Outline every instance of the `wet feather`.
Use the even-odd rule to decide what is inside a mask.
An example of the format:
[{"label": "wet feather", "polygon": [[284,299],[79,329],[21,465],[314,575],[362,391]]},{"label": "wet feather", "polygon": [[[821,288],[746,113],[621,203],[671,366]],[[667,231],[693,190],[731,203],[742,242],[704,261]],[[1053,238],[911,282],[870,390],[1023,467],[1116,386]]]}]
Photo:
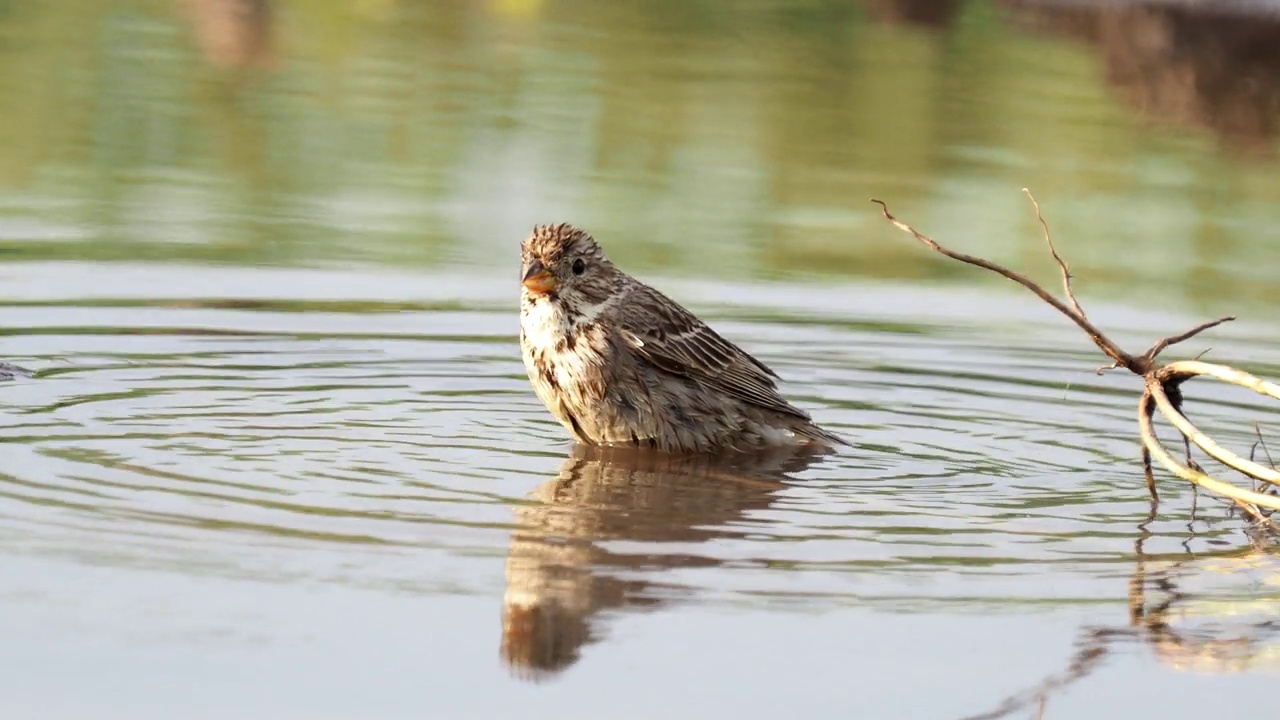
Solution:
[{"label": "wet feather", "polygon": [[546,271],[552,280],[522,291],[520,340],[523,360],[535,393],[577,441],[596,445],[632,445],[674,451],[752,450],[796,443],[840,444],[844,441],[814,424],[809,414],[789,403],[778,391],[776,373],[667,296],[615,268],[591,236],[569,225],[537,226],[522,247],[523,273]]}]

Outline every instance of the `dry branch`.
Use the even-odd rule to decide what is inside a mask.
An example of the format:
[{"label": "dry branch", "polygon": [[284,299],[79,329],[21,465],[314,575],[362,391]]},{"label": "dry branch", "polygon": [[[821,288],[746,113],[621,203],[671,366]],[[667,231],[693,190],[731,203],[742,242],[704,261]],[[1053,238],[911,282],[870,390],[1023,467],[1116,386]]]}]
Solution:
[{"label": "dry branch", "polygon": [[[1062,301],[1025,276],[991,261],[951,250],[892,215],[885,202],[875,199],[870,200],[879,205],[886,220],[933,250],[949,258],[991,271],[1022,285],[1071,320],[1084,331],[1101,351],[1113,360],[1111,364],[1098,369],[1099,374],[1108,369],[1125,368],[1145,379],[1145,387],[1138,406],[1139,429],[1142,440],[1142,454],[1147,483],[1153,502],[1159,500],[1151,467],[1152,456],[1173,474],[1193,484],[1231,499],[1255,520],[1271,526],[1270,511],[1280,509],[1280,496],[1243,489],[1211,477],[1191,458],[1190,448],[1193,443],[1216,460],[1258,481],[1280,486],[1280,472],[1245,459],[1223,448],[1196,428],[1182,413],[1181,383],[1196,376],[1207,376],[1254,390],[1261,394],[1280,400],[1280,387],[1230,367],[1195,361],[1183,361],[1161,366],[1156,359],[1164,350],[1234,318],[1229,316],[1203,323],[1180,334],[1159,339],[1145,352],[1139,355],[1127,353],[1090,321],[1074,294],[1069,267],[1057,251],[1037,201],[1030,191],[1023,188],[1033,206],[1049,251],[1060,271],[1067,302]],[[1186,454],[1186,462],[1179,462],[1159,443],[1151,419],[1157,408],[1183,436]]]},{"label": "dry branch", "polygon": [[1267,458],[1268,462],[1274,470],[1276,467],[1275,462],[1270,453],[1262,434],[1260,426],[1255,422],[1254,426],[1255,434],[1258,439],[1251,450],[1250,459],[1253,460],[1253,452],[1260,446]]},{"label": "dry branch", "polygon": [[[1113,359],[1113,365],[1098,369],[1099,374],[1106,369],[1123,367],[1142,377],[1156,368],[1155,358],[1167,347],[1187,340],[1204,331],[1236,318],[1229,316],[1204,323],[1181,334],[1160,339],[1144,354],[1135,356],[1124,351],[1092,323],[1076,301],[1071,290],[1069,268],[1056,251],[1049,237],[1047,225],[1041,218],[1049,248],[1062,274],[1071,307],[1052,295],[1035,282],[1020,274],[993,262],[948,249],[892,215],[884,202],[874,198],[870,201],[880,205],[885,218],[896,227],[910,234],[930,248],[950,258],[997,273],[1024,286],[1078,325],[1104,353]],[[1026,191],[1035,206],[1039,218],[1039,207],[1031,193]]]},{"label": "dry branch", "polygon": [[1280,509],[1280,497],[1273,496],[1239,488],[1229,483],[1215,479],[1201,470],[1179,462],[1160,444],[1151,421],[1153,400],[1159,404],[1156,393],[1167,402],[1158,381],[1151,378],[1139,404],[1138,421],[1144,449],[1148,451],[1170,472],[1194,485],[1232,500],[1247,514],[1256,521],[1269,522],[1268,514],[1262,512],[1259,508]]},{"label": "dry branch", "polygon": [[1195,361],[1173,362],[1147,381],[1149,385],[1153,385],[1152,394],[1158,408],[1182,435],[1216,460],[1248,476],[1273,485],[1280,485],[1280,472],[1239,456],[1223,448],[1196,428],[1168,399],[1164,387],[1171,379],[1182,380],[1199,375],[1210,376],[1228,383],[1251,389],[1260,394],[1280,400],[1280,387],[1233,368]]},{"label": "dry branch", "polygon": [[1023,192],[1027,195],[1031,202],[1035,211],[1036,217],[1042,228],[1045,241],[1051,254],[1061,271],[1065,293],[1071,304],[1071,308],[1079,317],[1084,318],[1086,315],[1074,294],[1071,283],[1072,277],[1069,267],[1058,253],[1052,240],[1050,231],[1047,224],[1042,215],[1038,202],[1028,188],[1023,188]]}]

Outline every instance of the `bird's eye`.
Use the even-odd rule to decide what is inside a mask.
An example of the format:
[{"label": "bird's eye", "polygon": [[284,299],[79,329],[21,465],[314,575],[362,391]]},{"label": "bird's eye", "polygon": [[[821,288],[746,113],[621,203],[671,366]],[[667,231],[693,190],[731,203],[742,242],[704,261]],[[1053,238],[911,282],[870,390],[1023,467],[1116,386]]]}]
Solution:
[{"label": "bird's eye", "polygon": [[581,258],[574,260],[572,267],[572,272],[576,275],[581,275],[585,270],[585,262]]}]

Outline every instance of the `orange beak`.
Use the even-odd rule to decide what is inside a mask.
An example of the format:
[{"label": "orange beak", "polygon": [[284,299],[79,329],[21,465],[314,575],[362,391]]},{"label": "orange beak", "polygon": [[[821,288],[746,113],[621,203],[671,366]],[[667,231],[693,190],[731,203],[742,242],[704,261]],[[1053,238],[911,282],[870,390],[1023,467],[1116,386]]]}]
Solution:
[{"label": "orange beak", "polygon": [[548,294],[556,289],[557,283],[555,276],[545,268],[541,261],[533,260],[525,270],[522,280],[523,286],[530,291],[541,294]]}]

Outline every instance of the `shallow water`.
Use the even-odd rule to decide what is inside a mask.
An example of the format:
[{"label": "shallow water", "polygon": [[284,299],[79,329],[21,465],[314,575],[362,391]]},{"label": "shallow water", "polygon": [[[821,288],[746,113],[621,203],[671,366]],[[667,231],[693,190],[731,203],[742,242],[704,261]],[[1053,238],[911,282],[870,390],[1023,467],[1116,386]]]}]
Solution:
[{"label": "shallow water", "polygon": [[[1279,199],[1265,62],[1247,67],[1255,91],[1171,103],[1163,74],[1124,78],[1111,37],[1187,22],[1158,10],[1065,20],[1027,3],[939,3],[955,12],[897,22],[914,4],[748,3],[733,17],[697,4],[661,12],[567,2],[276,4],[264,15],[227,13],[228,3],[116,3],[65,12],[34,2],[0,7],[5,173],[0,198],[0,359],[33,371],[0,383],[0,706],[4,717],[280,717],[705,716],[924,717],[1035,716],[1154,714],[1173,719],[1264,706],[1274,664],[1277,557],[1250,542],[1242,519],[1159,473],[1162,503],[1153,515],[1138,458],[1135,377],[1093,374],[1102,359],[1081,332],[1018,287],[933,258],[863,205],[871,194],[943,241],[1057,282],[1020,187],[1035,187],[1091,317],[1131,350],[1226,311],[1241,319],[1175,350],[1280,378],[1274,209]],[[604,455],[573,447],[531,392],[516,349],[516,244],[532,223],[567,219],[590,227],[623,266],[675,296],[787,378],[786,393],[853,445],[826,458],[767,457],[732,464]],[[1247,452],[1255,424],[1274,435],[1275,409],[1248,395],[1196,380],[1188,390],[1200,426]],[[1196,69],[1203,38],[1184,39],[1149,68]],[[1252,16],[1248,24],[1265,39],[1271,20]]]}]

